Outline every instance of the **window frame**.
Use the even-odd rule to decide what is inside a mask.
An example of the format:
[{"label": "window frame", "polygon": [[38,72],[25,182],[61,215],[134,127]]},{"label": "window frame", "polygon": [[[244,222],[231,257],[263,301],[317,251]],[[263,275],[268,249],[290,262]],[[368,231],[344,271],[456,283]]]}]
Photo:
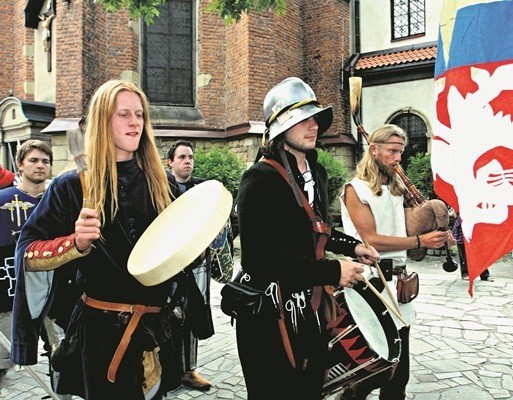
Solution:
[{"label": "window frame", "polygon": [[[391,40],[392,42],[425,36],[426,32],[426,4],[425,0],[391,0],[390,3],[391,15],[390,13],[391,23]],[[398,37],[396,37],[396,26],[398,25],[396,22],[397,19],[395,11],[399,5],[395,3],[399,1],[407,1],[407,19],[408,21],[406,25],[408,31],[406,35]],[[422,2],[422,9],[420,12],[422,15],[423,24],[423,28],[422,32],[412,34],[412,19],[411,2],[416,1]]]},{"label": "window frame", "polygon": [[[144,24],[141,30],[141,81],[143,89],[147,95],[152,106],[161,107],[175,107],[186,108],[195,107],[197,99],[196,80],[197,58],[196,52],[197,40],[197,15],[196,10],[197,4],[197,0],[183,0],[182,3],[190,3],[190,20],[191,24],[190,31],[190,46],[191,50],[190,55],[190,64],[191,68],[189,82],[191,89],[186,95],[190,98],[184,101],[170,98],[166,100],[159,99],[155,100],[153,94],[148,85],[148,54],[149,48],[146,43],[151,39],[151,33],[147,32],[148,27]],[[158,7],[169,7],[170,14],[178,1],[169,1]],[[160,18],[156,18],[153,25],[158,24]],[[169,33],[168,36],[171,38],[173,34]],[[169,85],[169,79],[166,79],[167,84]]]}]

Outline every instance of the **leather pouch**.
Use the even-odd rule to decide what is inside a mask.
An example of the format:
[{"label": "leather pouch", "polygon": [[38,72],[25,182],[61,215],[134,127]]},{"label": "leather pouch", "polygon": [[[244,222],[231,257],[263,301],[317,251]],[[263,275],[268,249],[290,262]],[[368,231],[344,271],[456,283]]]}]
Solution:
[{"label": "leather pouch", "polygon": [[221,291],[221,310],[227,315],[233,318],[236,318],[240,316],[246,316],[255,315],[259,313],[262,307],[264,293],[261,291],[235,281],[232,281],[225,284]]},{"label": "leather pouch", "polygon": [[414,300],[417,296],[419,292],[419,278],[417,273],[413,272],[408,274],[405,268],[402,273],[398,275],[397,286],[397,294],[399,302],[405,304],[410,302]]}]

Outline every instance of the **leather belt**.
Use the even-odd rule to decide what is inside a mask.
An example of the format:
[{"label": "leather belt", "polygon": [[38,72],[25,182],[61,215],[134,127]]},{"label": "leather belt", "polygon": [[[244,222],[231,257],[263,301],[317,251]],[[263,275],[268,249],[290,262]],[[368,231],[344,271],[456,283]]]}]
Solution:
[{"label": "leather belt", "polygon": [[147,313],[158,313],[162,310],[160,307],[140,305],[141,304],[127,304],[110,302],[98,300],[89,297],[84,293],[81,297],[85,304],[93,308],[109,311],[131,313],[132,315],[119,344],[110,363],[107,376],[110,382],[114,383],[119,365],[130,342],[132,335],[136,328],[142,316]]}]

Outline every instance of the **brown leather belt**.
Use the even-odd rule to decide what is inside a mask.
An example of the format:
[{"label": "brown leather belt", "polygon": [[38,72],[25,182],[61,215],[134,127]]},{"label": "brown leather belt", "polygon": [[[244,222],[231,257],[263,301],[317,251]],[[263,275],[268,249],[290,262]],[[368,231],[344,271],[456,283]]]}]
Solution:
[{"label": "brown leather belt", "polygon": [[87,306],[98,309],[123,313],[121,312],[131,313],[132,315],[119,344],[110,363],[107,376],[109,381],[114,383],[115,381],[117,370],[131,339],[131,337],[137,326],[140,320],[141,316],[147,313],[158,313],[162,310],[160,307],[140,305],[141,304],[128,304],[109,302],[97,300],[89,297],[84,293],[81,298]]}]

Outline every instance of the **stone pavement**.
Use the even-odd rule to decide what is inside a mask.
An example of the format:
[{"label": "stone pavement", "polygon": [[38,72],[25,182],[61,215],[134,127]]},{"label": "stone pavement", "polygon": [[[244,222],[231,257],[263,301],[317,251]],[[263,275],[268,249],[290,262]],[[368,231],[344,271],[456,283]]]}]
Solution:
[{"label": "stone pavement", "polygon": [[[417,313],[417,323],[411,327],[411,372],[407,392],[407,399],[424,400],[468,400],[513,399],[513,259],[508,254],[489,269],[496,282],[475,281],[473,298],[467,293],[468,281],[460,280],[459,271],[448,273],[441,268],[446,257],[428,256],[421,262],[410,262],[409,269],[417,271],[420,276],[420,293],[415,302]],[[221,284],[212,282],[212,301],[216,334],[211,338],[200,342],[198,368],[201,374],[212,381],[213,387],[205,392],[183,387],[167,394],[166,399],[246,399],[246,392],[236,349],[235,328],[230,325],[230,319],[219,310]],[[46,393],[24,369],[9,372],[0,399],[42,399]],[[44,358],[34,368],[46,382],[46,363]],[[376,390],[367,399],[377,400]],[[334,394],[326,399],[333,400]]]}]

